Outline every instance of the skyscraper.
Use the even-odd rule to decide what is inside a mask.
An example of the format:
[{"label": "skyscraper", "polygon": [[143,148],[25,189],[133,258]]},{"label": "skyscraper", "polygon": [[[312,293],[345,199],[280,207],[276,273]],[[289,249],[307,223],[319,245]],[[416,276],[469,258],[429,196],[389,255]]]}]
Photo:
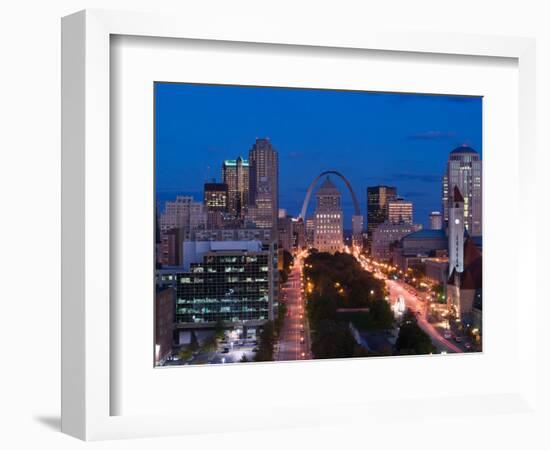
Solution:
[{"label": "skyscraper", "polygon": [[257,227],[264,228],[272,228],[276,229],[277,225],[278,211],[278,154],[267,138],[256,139],[256,140],[249,153],[250,170],[249,183],[249,215],[250,219]]},{"label": "skyscraper", "polygon": [[387,206],[387,221],[392,224],[404,224],[413,225],[413,206],[412,202],[406,201],[403,198],[399,197],[394,200],[388,201]]},{"label": "skyscraper", "polygon": [[244,217],[249,200],[249,161],[239,156],[236,160],[224,160],[222,167],[222,175],[223,183],[227,185],[228,199],[228,205],[227,212],[236,217]]},{"label": "skyscraper", "polygon": [[458,187],[464,199],[464,225],[469,234],[473,236],[478,236],[482,235],[482,162],[480,156],[475,150],[468,146],[462,146],[451,151],[447,164],[447,168],[446,173],[443,178],[443,199],[444,219],[448,224],[449,220],[449,210],[452,203],[452,199],[454,186]]},{"label": "skyscraper", "polygon": [[334,253],[342,250],[343,244],[343,214],[341,204],[341,194],[328,176],[322,184],[316,194],[317,204],[314,217],[314,247],[321,252],[325,252]]},{"label": "skyscraper", "polygon": [[210,182],[204,184],[204,202],[207,212],[207,220],[208,228],[211,229],[221,228],[223,223],[223,214],[227,213],[228,209],[228,191],[227,184],[223,183]]},{"label": "skyscraper", "polygon": [[388,219],[387,205],[389,201],[394,201],[397,197],[397,189],[394,187],[380,185],[367,188],[367,228],[368,238],[371,239],[373,230]]}]

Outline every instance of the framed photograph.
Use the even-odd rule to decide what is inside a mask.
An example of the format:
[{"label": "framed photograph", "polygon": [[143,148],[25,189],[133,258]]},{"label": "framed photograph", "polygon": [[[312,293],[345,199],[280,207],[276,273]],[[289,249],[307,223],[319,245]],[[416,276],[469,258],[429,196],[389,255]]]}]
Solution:
[{"label": "framed photograph", "polygon": [[[187,18],[153,14],[83,11],[62,19],[63,181],[62,430],[87,440],[265,428],[393,418],[406,413],[431,417],[425,406],[429,401],[457,414],[533,411],[536,394],[536,362],[533,347],[537,335],[527,311],[536,309],[536,293],[522,259],[534,260],[534,188],[528,176],[534,165],[534,41],[524,38],[385,32],[331,33],[321,30],[232,29],[231,25],[206,27]],[[508,224],[520,217],[521,246],[510,241]],[[211,414],[221,404],[230,406],[230,414]]]}]

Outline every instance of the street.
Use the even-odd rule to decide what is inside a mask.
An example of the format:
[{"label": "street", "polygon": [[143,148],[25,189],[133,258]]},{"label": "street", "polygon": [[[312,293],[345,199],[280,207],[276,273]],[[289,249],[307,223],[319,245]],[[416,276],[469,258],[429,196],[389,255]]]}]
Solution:
[{"label": "street", "polygon": [[386,285],[390,294],[390,300],[392,305],[397,301],[398,295],[404,298],[406,307],[416,314],[417,322],[420,328],[429,335],[434,345],[440,352],[443,351],[451,353],[461,353],[464,351],[452,342],[444,338],[436,328],[432,324],[427,321],[427,302],[420,301],[416,291],[406,289],[404,285],[394,280],[386,279]]},{"label": "street", "polygon": [[287,311],[281,332],[276,356],[276,360],[281,361],[311,359],[309,331],[305,310],[305,303],[301,291],[301,278],[302,258],[297,256],[287,282],[282,288],[286,298]]},{"label": "street", "polygon": [[437,328],[427,321],[427,302],[422,302],[417,291],[410,286],[403,282],[390,279],[381,273],[376,271],[367,261],[365,257],[355,253],[354,255],[359,261],[365,270],[375,273],[376,278],[385,280],[386,286],[390,295],[389,297],[392,307],[400,296],[404,299],[406,308],[410,309],[416,316],[419,327],[430,336],[433,344],[439,352],[456,353],[462,353],[465,351],[459,346],[445,338]]}]

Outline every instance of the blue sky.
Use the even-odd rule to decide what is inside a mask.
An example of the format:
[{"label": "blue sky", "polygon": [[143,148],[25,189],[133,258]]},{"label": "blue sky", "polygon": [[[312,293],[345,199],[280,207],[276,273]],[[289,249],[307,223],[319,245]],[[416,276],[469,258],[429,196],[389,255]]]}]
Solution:
[{"label": "blue sky", "polygon": [[[415,222],[427,225],[429,211],[441,209],[441,179],[449,152],[461,144],[468,144],[482,154],[482,99],[478,97],[379,93],[325,90],[203,85],[175,83],[155,83],[155,144],[157,201],[161,203],[180,194],[191,194],[201,201],[203,183],[208,179],[221,179],[221,164],[224,159],[233,159],[240,155],[246,158],[256,137],[268,137],[279,153],[280,165],[280,206],[293,215],[298,215],[308,186],[320,172],[333,169],[342,172],[350,181],[361,204],[362,214],[366,216],[366,187],[384,183],[397,187],[399,195],[414,202]],[[333,177],[333,181],[342,189],[346,227],[351,224],[352,203],[343,183]],[[310,214],[314,207],[310,201]]]}]

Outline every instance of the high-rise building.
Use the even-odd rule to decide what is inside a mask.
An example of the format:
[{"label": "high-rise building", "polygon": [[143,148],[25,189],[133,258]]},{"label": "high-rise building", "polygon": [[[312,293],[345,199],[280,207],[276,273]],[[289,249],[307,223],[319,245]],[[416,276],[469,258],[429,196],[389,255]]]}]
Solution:
[{"label": "high-rise building", "polygon": [[394,200],[387,201],[387,222],[394,224],[406,224],[413,225],[413,206],[412,202],[406,201],[402,197],[398,197]]},{"label": "high-rise building", "polygon": [[312,247],[314,244],[315,221],[314,218],[307,218],[305,224],[305,235],[306,243],[308,247]]},{"label": "high-rise building", "polygon": [[293,246],[293,224],[291,216],[286,215],[286,210],[280,208],[277,224],[278,247],[290,252]]},{"label": "high-rise building", "polygon": [[367,188],[367,230],[368,236],[372,236],[373,230],[379,225],[385,222],[388,218],[387,204],[397,198],[397,189],[394,187],[380,185]]},{"label": "high-rise building", "polygon": [[443,198],[444,220],[449,224],[449,210],[453,202],[453,191],[454,185],[458,187],[464,199],[464,224],[466,229],[471,236],[482,236],[482,162],[480,156],[475,150],[468,146],[463,145],[451,151],[447,164],[447,169],[443,179],[443,189],[442,187]]},{"label": "high-rise building", "polygon": [[441,230],[443,227],[443,217],[440,211],[434,211],[430,213],[429,218],[430,229],[435,230]]},{"label": "high-rise building", "polygon": [[228,210],[228,191],[227,184],[223,183],[210,182],[204,184],[204,202],[207,212],[207,221],[208,229],[215,229],[223,227],[223,220],[224,214],[226,214]]},{"label": "high-rise building", "polygon": [[314,247],[321,252],[325,252],[334,253],[342,250],[343,244],[343,214],[341,204],[341,194],[328,176],[321,185],[316,194],[317,203],[314,215]]},{"label": "high-rise building", "polygon": [[239,156],[236,160],[224,160],[222,167],[222,177],[223,183],[227,185],[228,199],[228,205],[227,210],[233,217],[244,217],[249,200],[249,161]]},{"label": "high-rise building", "polygon": [[278,153],[273,147],[268,138],[256,139],[256,140],[249,153],[250,172],[249,181],[249,212],[248,217],[258,228],[272,228],[276,229],[277,223],[279,204],[278,183]]},{"label": "high-rise building", "polygon": [[363,243],[363,227],[364,229],[363,216],[361,215],[352,215],[352,241],[354,246],[358,247],[362,247]]},{"label": "high-rise building", "polygon": [[306,233],[305,226],[304,222],[302,218],[292,218],[292,242],[293,248],[297,249],[301,249],[306,247],[307,243],[306,238]]}]

